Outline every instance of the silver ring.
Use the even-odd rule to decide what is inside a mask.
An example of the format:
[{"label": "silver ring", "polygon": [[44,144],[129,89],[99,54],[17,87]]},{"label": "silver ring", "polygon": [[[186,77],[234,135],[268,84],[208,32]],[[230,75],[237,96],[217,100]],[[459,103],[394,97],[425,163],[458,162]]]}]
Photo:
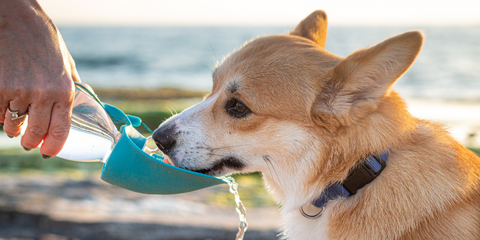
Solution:
[{"label": "silver ring", "polygon": [[26,117],[27,114],[26,113],[22,115],[19,116],[18,113],[18,111],[11,111],[8,107],[7,109],[8,113],[11,114],[11,119],[12,121]]}]

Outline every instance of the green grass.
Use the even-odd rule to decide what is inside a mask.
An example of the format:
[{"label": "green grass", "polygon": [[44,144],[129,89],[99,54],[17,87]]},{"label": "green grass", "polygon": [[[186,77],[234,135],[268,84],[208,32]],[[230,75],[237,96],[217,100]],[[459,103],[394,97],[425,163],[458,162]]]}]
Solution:
[{"label": "green grass", "polygon": [[[126,112],[126,114],[133,115],[141,118],[143,123],[145,124],[153,131],[164,121],[173,115],[169,112],[159,111],[150,111],[148,112]],[[140,127],[136,129],[144,134],[149,134],[147,130],[146,130],[142,127]]]}]

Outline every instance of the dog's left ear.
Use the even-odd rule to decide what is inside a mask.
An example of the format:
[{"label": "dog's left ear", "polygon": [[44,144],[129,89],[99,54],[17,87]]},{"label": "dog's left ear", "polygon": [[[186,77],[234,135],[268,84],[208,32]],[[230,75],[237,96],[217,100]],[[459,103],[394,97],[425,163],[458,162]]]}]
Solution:
[{"label": "dog's left ear", "polygon": [[411,31],[388,39],[372,47],[354,52],[346,58],[338,63],[332,70],[329,79],[322,88],[311,110],[313,119],[318,125],[332,124],[337,127],[349,125],[375,110],[383,97],[388,95],[393,84],[413,63],[420,50],[423,43],[423,36],[421,32],[417,31]]},{"label": "dog's left ear", "polygon": [[326,39],[327,33],[327,16],[325,12],[321,10],[317,10],[312,13],[298,24],[294,31],[289,34],[306,38],[311,40],[315,42],[323,48],[325,48]]}]

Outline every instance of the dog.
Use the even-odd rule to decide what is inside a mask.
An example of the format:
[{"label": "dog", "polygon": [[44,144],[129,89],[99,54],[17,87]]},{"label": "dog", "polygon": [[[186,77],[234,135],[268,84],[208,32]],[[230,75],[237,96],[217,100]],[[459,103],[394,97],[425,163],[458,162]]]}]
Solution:
[{"label": "dog", "polygon": [[166,161],[178,167],[213,176],[221,176],[234,173],[261,172],[266,186],[282,206],[284,238],[291,239],[480,239],[480,158],[453,139],[443,126],[413,117],[407,110],[404,100],[392,89],[392,85],[412,65],[423,44],[423,34],[418,31],[411,31],[389,38],[374,46],[356,51],[344,59],[326,51],[327,19],[325,12],[318,10],[302,20],[290,34],[261,37],[247,43],[216,67],[213,74],[213,90],[203,101],[168,119],[155,130],[153,138],[166,157]]}]

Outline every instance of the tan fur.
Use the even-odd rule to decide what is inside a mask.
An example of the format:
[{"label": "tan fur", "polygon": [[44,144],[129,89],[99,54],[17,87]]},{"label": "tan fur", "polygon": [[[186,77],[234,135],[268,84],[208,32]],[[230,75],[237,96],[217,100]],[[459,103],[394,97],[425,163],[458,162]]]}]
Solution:
[{"label": "tan fur", "polygon": [[[326,13],[317,10],[300,23],[290,35],[277,35],[255,39],[227,58],[214,72],[212,93],[201,103],[168,120],[163,126],[175,125],[177,132],[175,151],[169,156],[177,166],[193,169],[207,168],[225,156],[237,157],[244,165],[240,172],[261,171],[268,187],[282,205],[287,239],[480,239],[480,158],[451,138],[442,126],[412,117],[406,109],[405,103],[391,86],[411,65],[422,47],[423,35],[415,30],[388,39],[372,47],[357,51],[344,59],[329,53],[324,49],[326,38]],[[377,179],[360,190],[353,196],[331,201],[320,218],[313,220],[302,217],[297,209],[316,198],[328,184],[344,180],[362,156],[390,149],[387,166]],[[231,117],[226,111],[225,103],[234,98],[239,99],[253,112],[242,118]],[[210,174],[223,175],[239,170],[223,167]]]}]

